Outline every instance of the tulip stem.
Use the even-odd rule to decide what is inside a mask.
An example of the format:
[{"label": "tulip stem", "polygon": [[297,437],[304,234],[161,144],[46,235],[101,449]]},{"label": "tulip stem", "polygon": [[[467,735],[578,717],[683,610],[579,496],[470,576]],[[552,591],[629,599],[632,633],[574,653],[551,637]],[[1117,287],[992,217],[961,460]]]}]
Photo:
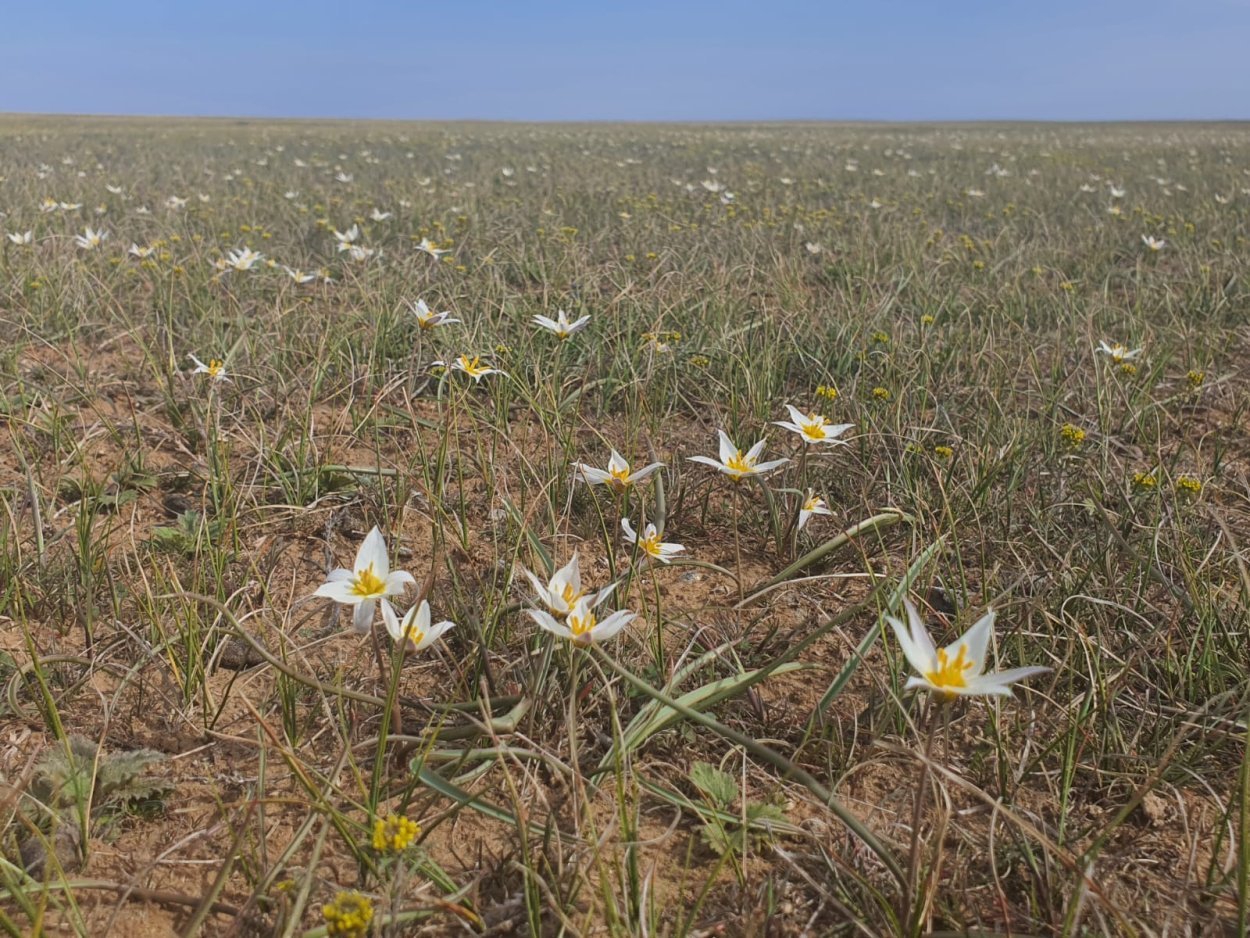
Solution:
[{"label": "tulip stem", "polygon": [[943,726],[947,723],[950,707],[949,701],[943,701],[935,705],[931,702],[926,713],[924,750],[918,777],[917,788],[914,799],[909,860],[906,889],[906,907],[910,907],[914,920],[911,933],[919,935],[924,914],[924,905],[919,898],[920,832],[929,786],[930,768],[939,714],[942,718]]},{"label": "tulip stem", "polygon": [[[388,708],[390,712],[389,727],[384,726],[379,738],[385,740],[389,731],[402,735],[403,731],[401,706],[399,706],[397,690],[399,678],[399,667],[388,668],[378,636],[377,630],[371,625],[370,634],[381,683],[387,690]],[[400,661],[402,665],[402,655]]]},{"label": "tulip stem", "polygon": [[742,565],[742,560],[739,528],[741,517],[738,488],[740,484],[736,479],[732,484],[734,515],[733,527],[736,563],[736,576],[739,604],[743,603],[745,598]]}]

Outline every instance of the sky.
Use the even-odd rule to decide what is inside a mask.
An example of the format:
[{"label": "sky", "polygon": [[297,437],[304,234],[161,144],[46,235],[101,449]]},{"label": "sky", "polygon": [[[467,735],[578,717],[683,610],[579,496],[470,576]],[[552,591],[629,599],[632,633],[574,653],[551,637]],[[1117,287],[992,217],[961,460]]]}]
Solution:
[{"label": "sky", "polygon": [[317,0],[211,4],[193,0],[0,0],[0,112],[564,121],[941,120],[1250,119],[1250,0],[1052,0],[1045,2],[930,0],[753,0],[632,0],[458,0]]}]

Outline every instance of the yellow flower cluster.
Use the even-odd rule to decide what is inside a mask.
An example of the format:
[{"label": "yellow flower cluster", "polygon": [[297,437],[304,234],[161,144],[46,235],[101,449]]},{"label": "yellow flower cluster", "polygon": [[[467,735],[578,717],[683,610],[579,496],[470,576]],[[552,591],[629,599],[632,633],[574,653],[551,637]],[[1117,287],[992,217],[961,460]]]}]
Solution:
[{"label": "yellow flower cluster", "polygon": [[1133,476],[1133,484],[1135,488],[1146,490],[1152,490],[1156,488],[1157,484],[1157,480],[1152,473],[1135,472]]},{"label": "yellow flower cluster", "polygon": [[1065,423],[1060,430],[1060,435],[1071,447],[1076,448],[1080,447],[1086,439],[1086,432],[1082,429],[1070,423]]},{"label": "yellow flower cluster", "polygon": [[374,824],[372,836],[372,846],[377,853],[401,853],[421,834],[421,827],[416,823],[403,815],[390,815],[384,818],[377,818]]},{"label": "yellow flower cluster", "polygon": [[642,337],[644,343],[648,343],[655,344],[671,342],[675,343],[681,341],[682,337],[682,333],[678,331],[666,331],[662,332],[643,332]]},{"label": "yellow flower cluster", "polygon": [[373,917],[373,906],[368,898],[354,891],[338,893],[333,902],[323,906],[322,913],[326,923],[326,933],[337,938],[365,938]]},{"label": "yellow flower cluster", "polygon": [[837,399],[839,393],[835,386],[821,385],[817,387],[815,394],[817,397],[821,397],[831,401]]},{"label": "yellow flower cluster", "polygon": [[1195,369],[1191,369],[1186,376],[1187,381],[1191,390],[1197,390],[1205,383],[1205,372]]},{"label": "yellow flower cluster", "polygon": [[1186,475],[1182,475],[1175,480],[1175,488],[1177,492],[1183,495],[1196,496],[1201,493],[1202,485],[1199,479]]}]

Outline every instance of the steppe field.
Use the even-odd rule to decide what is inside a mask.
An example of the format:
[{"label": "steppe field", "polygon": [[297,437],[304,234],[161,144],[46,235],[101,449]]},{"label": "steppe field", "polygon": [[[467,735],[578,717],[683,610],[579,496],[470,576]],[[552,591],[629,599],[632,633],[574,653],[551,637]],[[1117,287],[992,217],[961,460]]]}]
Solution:
[{"label": "steppe field", "polygon": [[1250,125],[523,125],[7,117],[0,131],[0,934],[93,936],[736,935],[1225,936],[1250,928]]}]

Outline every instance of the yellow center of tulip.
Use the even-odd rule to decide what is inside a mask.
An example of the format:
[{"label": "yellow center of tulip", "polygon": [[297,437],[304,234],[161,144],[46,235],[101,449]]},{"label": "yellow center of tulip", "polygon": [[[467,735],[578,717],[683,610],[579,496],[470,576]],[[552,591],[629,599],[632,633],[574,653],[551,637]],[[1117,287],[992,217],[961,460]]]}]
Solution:
[{"label": "yellow center of tulip", "polygon": [[584,591],[575,591],[571,583],[566,583],[561,594],[562,601],[570,608],[584,595]]},{"label": "yellow center of tulip", "polygon": [[374,565],[370,564],[366,569],[358,572],[351,588],[352,593],[357,596],[367,598],[385,595],[385,582],[374,571]]},{"label": "yellow center of tulip", "polygon": [[487,367],[482,365],[479,356],[475,356],[471,359],[467,356],[461,355],[459,361],[460,367],[469,375],[476,378],[487,371]]},{"label": "yellow center of tulip", "polygon": [[740,450],[725,462],[725,467],[735,473],[744,474],[750,474],[753,468],[752,464],[747,461]]},{"label": "yellow center of tulip", "polygon": [[596,624],[597,620],[592,611],[587,613],[583,619],[576,616],[570,615],[567,620],[569,629],[575,639],[582,639],[587,637]]},{"label": "yellow center of tulip", "polygon": [[207,372],[210,377],[215,378],[220,377],[223,372],[224,366],[224,361],[216,359],[211,359],[208,364]]},{"label": "yellow center of tulip", "polygon": [[966,658],[967,644],[961,644],[955,658],[951,659],[945,649],[940,649],[937,653],[937,669],[924,675],[934,687],[941,689],[954,688],[967,688],[966,672],[973,667],[973,663]]},{"label": "yellow center of tulip", "polygon": [[824,428],[826,424],[826,420],[823,416],[813,414],[808,416],[807,420],[801,424],[801,428],[804,435],[810,439],[817,440],[823,440],[826,436]]}]

